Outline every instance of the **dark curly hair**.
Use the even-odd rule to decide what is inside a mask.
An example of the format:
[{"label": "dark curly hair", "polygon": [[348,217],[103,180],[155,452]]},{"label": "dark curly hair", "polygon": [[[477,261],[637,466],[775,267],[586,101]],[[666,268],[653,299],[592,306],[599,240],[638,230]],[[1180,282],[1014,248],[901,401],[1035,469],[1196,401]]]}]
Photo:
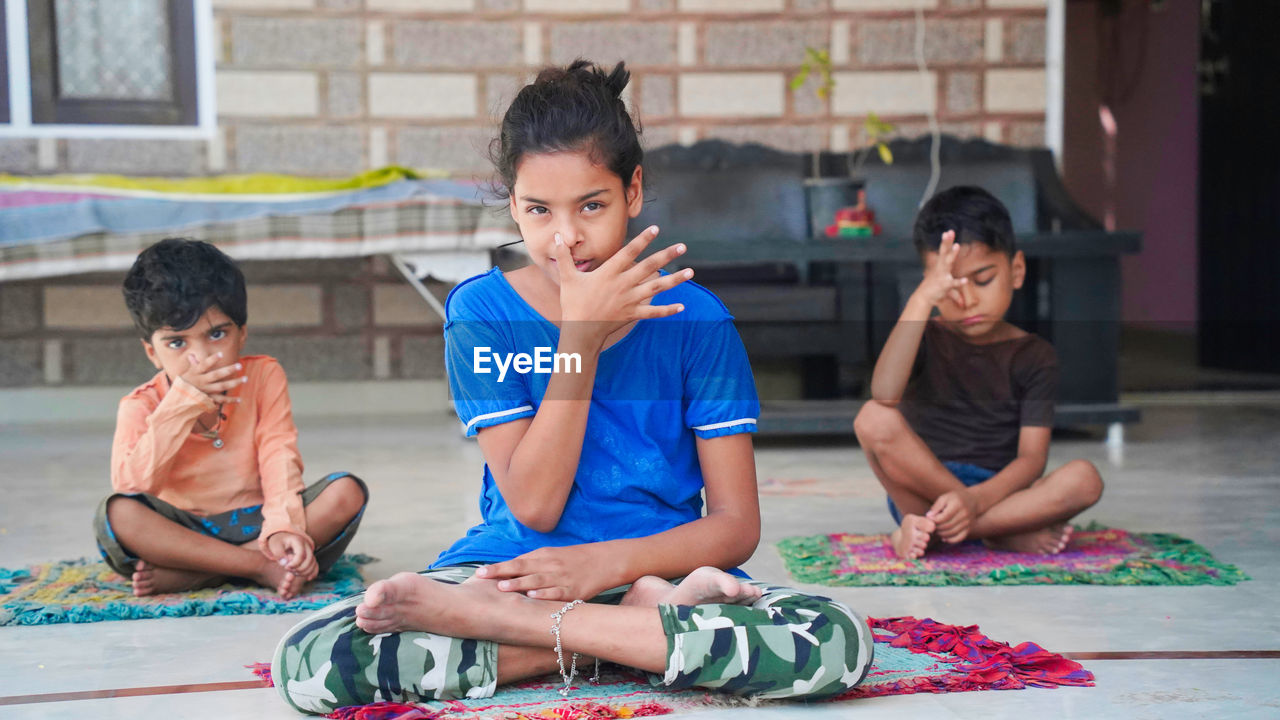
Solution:
[{"label": "dark curly hair", "polygon": [[534,81],[520,90],[502,119],[500,135],[490,143],[489,155],[498,172],[501,186],[493,188],[498,197],[508,198],[516,180],[516,167],[526,154],[586,150],[593,161],[607,168],[621,178],[624,188],[629,188],[635,168],[641,163],[643,154],[637,129],[621,97],[631,75],[621,61],[608,73],[590,61],[578,59],[565,68],[548,67],[541,70]]},{"label": "dark curly hair", "polygon": [[980,242],[1012,258],[1016,252],[1016,240],[1010,216],[1005,206],[986,190],[975,186],[958,186],[937,193],[919,211],[914,225],[913,242],[919,254],[938,251],[943,233],[949,230],[955,231],[957,244]]},{"label": "dark curly hair", "polygon": [[145,341],[150,342],[155,330],[166,327],[183,330],[192,326],[211,307],[219,307],[237,326],[244,326],[247,320],[246,289],[244,275],[232,259],[210,243],[188,238],[165,238],[140,253],[125,278],[123,288],[125,302],[137,330]]}]

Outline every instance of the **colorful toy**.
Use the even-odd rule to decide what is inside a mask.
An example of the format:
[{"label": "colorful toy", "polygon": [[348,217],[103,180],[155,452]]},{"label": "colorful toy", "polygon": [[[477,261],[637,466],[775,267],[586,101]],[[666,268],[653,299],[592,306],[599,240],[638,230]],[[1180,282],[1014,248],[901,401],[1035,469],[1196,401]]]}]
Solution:
[{"label": "colorful toy", "polygon": [[875,222],[875,213],[867,207],[866,201],[865,190],[859,189],[858,194],[858,201],[857,205],[838,210],[835,214],[835,222],[826,228],[825,233],[827,237],[868,237],[880,234],[882,229],[880,225]]}]

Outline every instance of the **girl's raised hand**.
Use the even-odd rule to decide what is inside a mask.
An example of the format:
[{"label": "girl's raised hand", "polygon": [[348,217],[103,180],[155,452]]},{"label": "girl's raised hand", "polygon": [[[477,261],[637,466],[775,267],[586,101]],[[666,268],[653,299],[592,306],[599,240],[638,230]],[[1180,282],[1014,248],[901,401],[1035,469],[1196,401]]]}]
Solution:
[{"label": "girl's raised hand", "polygon": [[682,243],[660,251],[641,261],[636,260],[658,234],[657,226],[651,226],[625,245],[614,255],[592,272],[580,272],[575,268],[570,250],[556,234],[554,249],[560,282],[561,317],[564,323],[588,323],[602,340],[615,330],[637,320],[666,317],[683,311],[682,304],[652,306],[651,301],[654,296],[691,278],[694,270],[685,269],[662,277],[657,271],[686,251]]}]

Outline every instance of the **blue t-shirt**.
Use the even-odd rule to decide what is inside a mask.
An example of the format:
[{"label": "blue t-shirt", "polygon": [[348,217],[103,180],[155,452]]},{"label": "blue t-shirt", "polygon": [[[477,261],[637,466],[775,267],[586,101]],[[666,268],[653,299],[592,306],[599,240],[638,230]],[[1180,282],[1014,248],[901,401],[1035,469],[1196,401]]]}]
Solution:
[{"label": "blue t-shirt", "polygon": [[[600,353],[580,460],[572,488],[557,526],[547,534],[523,526],[508,508],[487,465],[483,473],[480,507],[483,521],[438,557],[432,568],[472,561],[499,562],[545,546],[562,546],[653,535],[701,518],[703,481],[694,439],[755,431],[760,406],[745,351],[728,310],[709,290],[687,281],[654,297],[653,305],[683,304],[685,309],[672,317],[639,321],[626,336]],[[469,437],[480,429],[534,415],[542,403],[556,362],[559,329],[536,312],[496,268],[456,285],[446,301],[445,347],[446,365],[456,410]]]}]

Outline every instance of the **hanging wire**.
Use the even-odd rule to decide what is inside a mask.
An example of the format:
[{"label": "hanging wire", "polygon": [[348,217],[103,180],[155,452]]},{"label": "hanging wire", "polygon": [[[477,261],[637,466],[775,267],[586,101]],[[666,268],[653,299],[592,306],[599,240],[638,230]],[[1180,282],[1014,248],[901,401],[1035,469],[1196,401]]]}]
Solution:
[{"label": "hanging wire", "polygon": [[[940,132],[935,101],[934,108],[928,115],[931,138],[930,160],[931,166],[930,179],[918,207],[922,207],[933,195],[940,179]],[[928,74],[924,48],[925,34],[925,24],[922,6],[917,5],[915,11],[915,58],[923,86],[927,87]]]}]

